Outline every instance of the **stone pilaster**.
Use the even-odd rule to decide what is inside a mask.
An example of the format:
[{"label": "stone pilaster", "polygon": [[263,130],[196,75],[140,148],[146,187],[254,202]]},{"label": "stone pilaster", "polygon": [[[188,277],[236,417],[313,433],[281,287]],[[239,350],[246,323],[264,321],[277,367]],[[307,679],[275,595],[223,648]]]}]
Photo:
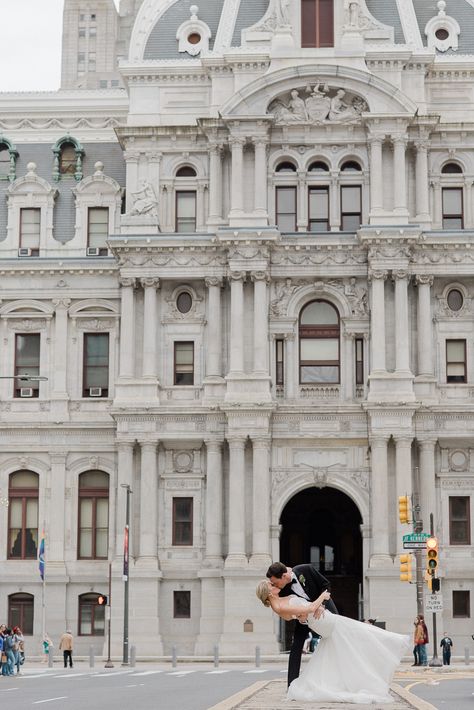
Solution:
[{"label": "stone pilaster", "polygon": [[392,136],[393,152],[393,178],[394,200],[394,214],[399,216],[405,220],[408,220],[407,198],[406,175],[406,151],[407,139],[406,135],[396,135]]},{"label": "stone pilaster", "polygon": [[383,136],[376,136],[369,138],[370,152],[370,223],[376,223],[378,215],[383,211],[383,175],[382,152]]},{"label": "stone pilaster", "polygon": [[223,475],[222,456],[223,442],[213,439],[205,440],[207,455],[206,480],[206,510],[205,533],[205,556],[204,565],[210,567],[221,567],[223,562]]},{"label": "stone pilaster", "polygon": [[388,436],[377,436],[370,437],[371,457],[371,503],[372,525],[372,545],[370,567],[386,565],[389,560],[389,529],[388,525],[389,515],[388,471]]},{"label": "stone pilaster", "polygon": [[419,140],[415,141],[416,159],[415,175],[416,179],[416,218],[419,223],[426,225],[431,224],[431,217],[429,209],[429,192],[428,169],[428,141]]},{"label": "stone pilaster", "polygon": [[144,316],[143,339],[143,360],[142,371],[143,377],[156,379],[157,375],[157,329],[158,325],[157,314],[157,290],[160,286],[159,279],[146,277],[139,280],[144,290]]},{"label": "stone pilaster", "polygon": [[270,549],[270,506],[271,494],[270,471],[270,436],[256,436],[252,438],[253,452],[253,507],[252,530],[252,554],[250,560],[250,566],[261,569],[263,574],[271,562]]},{"label": "stone pilaster", "polygon": [[232,271],[229,276],[231,285],[231,305],[230,309],[231,313],[230,326],[230,374],[239,374],[243,373],[244,367],[243,335],[244,327],[244,310],[243,287],[246,275],[244,271]]},{"label": "stone pilaster", "polygon": [[157,456],[157,442],[140,441],[141,455],[140,482],[140,522],[139,555],[141,565],[156,568],[158,563],[157,558],[158,536],[158,479]]},{"label": "stone pilaster", "polygon": [[246,518],[245,503],[245,447],[246,441],[245,437],[233,437],[228,439],[229,451],[229,456],[228,523],[228,553],[225,563],[226,569],[235,567],[242,568],[247,566],[247,560],[245,544],[246,528],[245,522]]},{"label": "stone pilaster", "polygon": [[121,334],[120,343],[120,378],[133,378],[135,373],[134,351],[135,347],[135,288],[136,282],[134,278],[128,278],[120,277],[121,293],[121,313],[120,330]]},{"label": "stone pilaster", "polygon": [[[412,436],[395,436],[396,455],[396,501],[401,496],[412,496],[412,461],[411,452]],[[406,526],[399,522],[397,508],[396,512],[397,530],[396,538],[397,548],[397,553],[403,553],[403,535],[411,531]]]}]

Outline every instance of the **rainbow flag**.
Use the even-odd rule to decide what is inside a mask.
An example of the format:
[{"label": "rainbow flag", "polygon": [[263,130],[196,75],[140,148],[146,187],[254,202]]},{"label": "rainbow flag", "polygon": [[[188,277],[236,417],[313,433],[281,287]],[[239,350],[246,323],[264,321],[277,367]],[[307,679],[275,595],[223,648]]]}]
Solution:
[{"label": "rainbow flag", "polygon": [[45,566],[45,544],[44,531],[42,534],[38,551],[38,562],[40,577],[44,582]]}]

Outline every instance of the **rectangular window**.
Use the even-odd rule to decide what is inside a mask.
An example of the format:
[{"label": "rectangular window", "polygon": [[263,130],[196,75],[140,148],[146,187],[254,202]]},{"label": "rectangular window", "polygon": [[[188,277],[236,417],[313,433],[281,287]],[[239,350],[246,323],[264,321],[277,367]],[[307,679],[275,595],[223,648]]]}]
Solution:
[{"label": "rectangular window", "polygon": [[296,207],[297,201],[297,191],[296,187],[276,187],[276,224],[281,232],[296,232],[297,209]]},{"label": "rectangular window", "polygon": [[361,191],[361,186],[341,186],[341,231],[347,231],[354,232],[358,230],[362,222]]},{"label": "rectangular window", "polygon": [[176,191],[176,223],[175,228],[176,232],[196,232],[196,191]]},{"label": "rectangular window", "polygon": [[462,188],[442,188],[442,209],[443,213],[442,222],[443,229],[463,229],[463,193]]},{"label": "rectangular window", "polygon": [[446,379],[447,383],[467,383],[466,360],[466,340],[446,340]]},{"label": "rectangular window", "polygon": [[301,18],[302,38],[301,45],[303,48],[308,47],[330,47],[334,46],[333,12],[333,0],[301,0]]},{"label": "rectangular window", "polygon": [[355,377],[356,385],[364,385],[364,361],[363,338],[355,338]]},{"label": "rectangular window", "polygon": [[325,232],[329,231],[329,187],[310,187],[308,191],[308,213],[309,217],[308,232]]},{"label": "rectangular window", "polygon": [[306,339],[300,338],[300,382],[305,384],[318,383],[326,384],[335,383],[339,383],[339,339],[333,338]]},{"label": "rectangular window", "polygon": [[88,248],[94,248],[99,249],[99,255],[107,255],[108,253],[107,245],[109,216],[109,208],[105,207],[88,207],[88,221],[87,244]]},{"label": "rectangular window", "polygon": [[469,496],[449,496],[449,519],[450,545],[471,545],[470,519],[470,500]]},{"label": "rectangular window", "polygon": [[103,333],[97,334],[84,334],[83,367],[83,397],[107,397],[109,384],[109,333]]},{"label": "rectangular window", "polygon": [[181,618],[191,618],[191,591],[173,591],[173,617],[178,619]]},{"label": "rectangular window", "polygon": [[174,385],[194,385],[194,342],[174,342]]},{"label": "rectangular window", "polygon": [[457,590],[452,592],[453,612],[453,618],[471,618],[470,609],[470,592],[463,590]]},{"label": "rectangular window", "polygon": [[193,498],[174,497],[173,499],[172,540],[172,544],[176,546],[193,546]]},{"label": "rectangular window", "polygon": [[20,236],[19,245],[20,249],[29,249],[31,256],[39,256],[40,239],[41,217],[41,208],[20,208]]},{"label": "rectangular window", "polygon": [[276,385],[284,385],[284,339],[278,339],[275,341],[276,351]]},{"label": "rectangular window", "polygon": [[79,27],[78,34],[79,37],[81,38],[85,38],[86,36],[86,28],[84,27]]},{"label": "rectangular window", "polygon": [[[32,377],[39,376],[40,372],[40,334],[15,334],[15,377],[27,376]],[[25,381],[15,379],[14,384],[14,397],[39,397],[39,381]]]},{"label": "rectangular window", "polygon": [[105,606],[98,604],[97,600],[98,594],[84,594],[79,597],[79,636],[104,636],[105,630]]}]

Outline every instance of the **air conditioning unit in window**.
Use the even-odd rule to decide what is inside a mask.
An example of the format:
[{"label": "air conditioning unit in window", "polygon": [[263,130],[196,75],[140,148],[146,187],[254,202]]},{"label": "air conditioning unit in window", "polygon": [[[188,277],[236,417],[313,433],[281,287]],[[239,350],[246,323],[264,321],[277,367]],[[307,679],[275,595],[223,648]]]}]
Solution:
[{"label": "air conditioning unit in window", "polygon": [[100,387],[93,387],[89,388],[89,396],[92,397],[101,397],[102,395],[102,388]]},{"label": "air conditioning unit in window", "polygon": [[20,397],[25,398],[33,397],[33,388],[20,388]]},{"label": "air conditioning unit in window", "polygon": [[87,256],[100,256],[100,248],[98,247],[87,247],[87,248],[86,252]]},{"label": "air conditioning unit in window", "polygon": [[21,257],[29,257],[32,255],[32,251],[31,248],[19,248],[18,251],[18,256]]}]

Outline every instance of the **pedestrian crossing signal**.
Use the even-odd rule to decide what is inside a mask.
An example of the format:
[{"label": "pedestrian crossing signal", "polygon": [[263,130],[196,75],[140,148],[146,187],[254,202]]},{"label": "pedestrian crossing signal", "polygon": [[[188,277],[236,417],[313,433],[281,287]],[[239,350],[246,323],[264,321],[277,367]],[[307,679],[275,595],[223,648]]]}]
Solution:
[{"label": "pedestrian crossing signal", "polygon": [[412,582],[412,554],[400,554],[400,580],[406,582]]},{"label": "pedestrian crossing signal", "polygon": [[107,600],[108,602],[107,596],[103,595],[99,595],[97,599],[97,601],[98,605],[103,606],[107,605]]}]

